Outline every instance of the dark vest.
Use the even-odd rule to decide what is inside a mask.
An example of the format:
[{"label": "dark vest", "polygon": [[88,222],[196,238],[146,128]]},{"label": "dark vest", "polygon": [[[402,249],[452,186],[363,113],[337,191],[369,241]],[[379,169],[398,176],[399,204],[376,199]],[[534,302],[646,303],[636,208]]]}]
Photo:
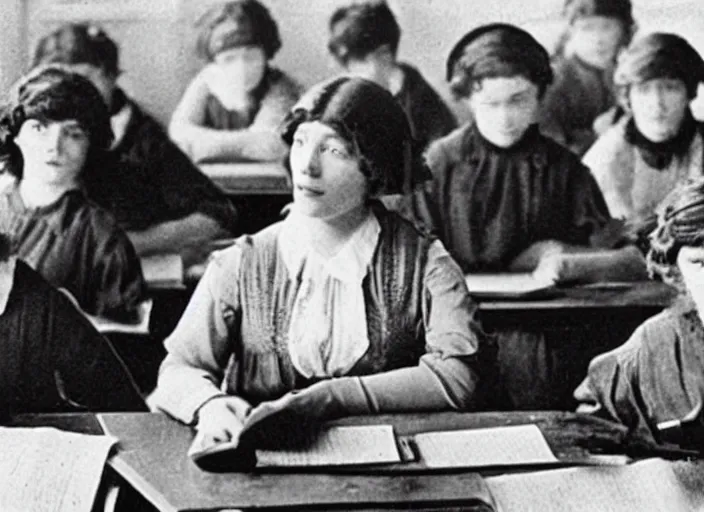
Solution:
[{"label": "dark vest", "polygon": [[[253,403],[274,399],[289,391],[311,384],[296,371],[289,354],[287,337],[293,303],[301,283],[300,276],[290,275],[283,260],[279,255],[277,236],[281,222],[243,240],[239,281],[239,299],[241,306],[241,318],[231,317],[229,321],[233,356],[226,375],[227,392],[238,395]],[[379,241],[371,262],[371,269],[363,281],[370,346],[368,350],[347,375],[365,375],[416,365],[421,355],[425,353],[425,335],[422,308],[424,271],[430,239],[422,237],[411,225],[396,215],[382,210],[375,210],[381,228]]]}]

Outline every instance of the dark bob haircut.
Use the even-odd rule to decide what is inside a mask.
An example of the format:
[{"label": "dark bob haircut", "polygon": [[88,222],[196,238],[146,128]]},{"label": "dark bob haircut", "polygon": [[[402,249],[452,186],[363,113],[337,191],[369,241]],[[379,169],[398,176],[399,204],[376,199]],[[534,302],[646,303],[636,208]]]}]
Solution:
[{"label": "dark bob haircut", "polygon": [[15,85],[8,101],[0,115],[0,157],[6,162],[6,169],[18,179],[22,178],[24,164],[21,153],[14,140],[26,120],[33,119],[44,121],[59,121],[75,119],[87,133],[90,141],[90,147],[86,163],[86,168],[103,151],[108,149],[113,139],[108,110],[98,90],[85,78],[57,65],[35,68]]},{"label": "dark bob haircut", "polygon": [[650,237],[650,250],[647,257],[649,271],[652,277],[659,277],[664,281],[674,284],[678,284],[679,272],[676,265],[678,255],[681,248],[685,246],[700,247],[704,245],[704,178],[689,179],[679,186],[666,198],[658,215],[658,225]]},{"label": "dark bob haircut", "polygon": [[375,197],[409,192],[417,185],[429,178],[429,173],[421,161],[417,145],[412,137],[406,115],[392,94],[382,87],[370,81],[359,78],[342,77],[321,83],[309,90],[293,108],[284,123],[282,133],[283,140],[291,145],[298,126],[305,122],[319,121],[333,128],[354,147],[360,159],[360,170],[368,179],[370,196]]},{"label": "dark bob haircut", "polygon": [[383,1],[354,4],[337,9],[333,14],[329,22],[330,38],[328,45],[329,52],[343,65],[350,59],[362,59],[381,46],[388,45],[394,56],[397,52],[401,34],[400,28],[393,13],[387,4]]},{"label": "dark bob haircut", "polygon": [[89,64],[102,69],[110,76],[117,77],[119,73],[118,46],[101,28],[93,24],[79,23],[70,23],[62,26],[41,38],[36,47],[33,59],[33,66],[56,63],[69,65],[78,64]]},{"label": "dark bob haircut", "polygon": [[489,78],[522,76],[538,86],[540,98],[554,79],[549,55],[545,48],[526,31],[515,26],[501,23],[493,23],[474,29],[461,38],[451,51],[448,58],[446,68],[446,77],[453,94],[459,98],[468,98],[483,79]]},{"label": "dark bob haircut", "polygon": [[216,54],[224,50],[238,46],[253,45],[262,47],[267,58],[272,59],[281,47],[281,42],[277,24],[266,7],[257,0],[232,0],[234,1],[212,5],[196,22],[196,27],[198,31],[196,50],[199,56],[205,60],[212,61]]}]

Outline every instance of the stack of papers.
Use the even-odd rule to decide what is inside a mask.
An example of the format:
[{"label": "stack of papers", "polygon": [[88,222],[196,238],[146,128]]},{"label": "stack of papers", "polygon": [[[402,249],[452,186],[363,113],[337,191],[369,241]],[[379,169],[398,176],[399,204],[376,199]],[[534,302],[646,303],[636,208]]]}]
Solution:
[{"label": "stack of papers", "polygon": [[538,296],[547,295],[554,287],[554,282],[537,279],[532,273],[499,273],[497,274],[469,274],[465,276],[467,286],[471,295],[479,298],[533,298]]},{"label": "stack of papers", "polygon": [[116,441],[112,437],[87,435],[65,432],[51,428],[0,428],[0,444],[2,451],[0,458],[0,511],[10,511],[55,512],[59,511],[88,512],[92,509],[109,451]]}]

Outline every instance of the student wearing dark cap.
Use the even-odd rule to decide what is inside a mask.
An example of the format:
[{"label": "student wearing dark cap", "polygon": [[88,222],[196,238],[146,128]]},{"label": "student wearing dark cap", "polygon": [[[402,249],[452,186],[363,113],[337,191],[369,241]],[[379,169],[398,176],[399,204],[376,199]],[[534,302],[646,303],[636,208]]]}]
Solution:
[{"label": "student wearing dark cap", "polygon": [[254,235],[245,237],[213,259],[177,328],[166,342],[168,354],[161,368],[157,389],[150,399],[151,405],[186,423],[195,423],[200,435],[212,442],[237,440],[244,426],[255,443],[283,426],[297,431],[306,425],[346,415],[406,411],[476,408],[481,334],[462,274],[440,242],[421,235],[412,225],[384,208],[375,198],[399,192],[409,167],[418,171],[423,167],[411,152],[412,140],[405,114],[391,94],[371,81],[347,77],[331,80],[309,91],[292,111],[284,126],[283,139],[291,146],[289,160],[294,187],[293,209],[286,219]]},{"label": "student wearing dark cap", "polygon": [[[594,179],[573,153],[541,133],[536,122],[541,99],[553,77],[547,52],[530,34],[514,26],[503,24],[490,24],[471,31],[456,44],[448,59],[447,76],[454,94],[468,102],[474,120],[431,145],[426,156],[434,179],[414,199],[415,216],[440,238],[465,273],[517,271],[534,271],[542,279],[562,282],[637,279],[645,276],[645,264],[636,247],[612,249],[620,240],[620,233],[611,236],[609,212]],[[507,328],[500,339],[499,354],[509,367],[512,407],[549,407],[553,391],[541,389],[540,385],[549,385],[549,379],[541,374],[540,361],[530,361],[530,356],[545,357],[546,345],[542,333],[509,332]]]},{"label": "student wearing dark cap", "polygon": [[128,322],[136,319],[138,305],[144,298],[144,284],[139,260],[130,241],[109,213],[86,198],[81,181],[91,173],[100,172],[99,163],[112,140],[108,111],[97,89],[84,77],[54,66],[37,68],[21,79],[13,89],[0,117],[0,154],[13,181],[0,192],[0,231],[9,236],[15,253],[55,287],[67,289],[86,313]]},{"label": "student wearing dark cap", "polygon": [[89,198],[112,212],[128,235],[140,255],[161,252],[178,252],[222,235],[231,235],[236,229],[236,214],[230,202],[217,188],[168,137],[163,128],[137,105],[116,83],[120,74],[118,48],[115,42],[100,28],[93,24],[65,24],[43,37],[37,45],[34,56],[34,66],[51,63],[61,64],[89,79],[100,92],[109,108],[111,126],[114,136],[112,144],[95,170],[84,177],[84,187]]},{"label": "student wearing dark cap", "polygon": [[415,67],[397,60],[397,53],[401,31],[392,11],[384,0],[375,2],[357,3],[337,9],[330,19],[329,26],[330,34],[328,49],[340,65],[350,74],[371,80],[386,88],[395,96],[408,116],[412,134],[423,149],[434,140],[445,135],[458,126],[454,116],[446,104],[426,81]]},{"label": "student wearing dark cap", "polygon": [[647,236],[655,225],[657,207],[676,186],[687,179],[704,175],[704,125],[694,120],[689,103],[696,97],[699,84],[704,82],[704,61],[694,48],[680,36],[664,33],[653,33],[634,41],[622,56],[616,71],[615,79],[621,103],[626,113],[623,119],[601,136],[584,157],[583,162],[590,168],[602,191],[612,216],[626,220],[632,238],[647,246]]},{"label": "student wearing dark cap", "polygon": [[65,295],[51,286],[37,273],[11,253],[10,237],[0,233],[0,367],[0,423],[6,414],[31,413],[146,410],[146,406],[128,372],[109,341],[98,333]]},{"label": "student wearing dark cap", "polygon": [[278,127],[299,96],[299,87],[292,79],[269,62],[281,47],[278,28],[267,8],[256,0],[236,0],[214,5],[196,23],[198,31],[197,52],[207,63],[188,86],[172,117],[168,132],[173,140],[196,162],[211,160],[230,161],[273,161],[281,159],[287,151],[277,132]]},{"label": "student wearing dark cap", "polygon": [[575,392],[575,397],[581,404],[578,410],[622,423],[634,432],[659,442],[675,442],[701,449],[704,430],[702,408],[704,396],[704,181],[701,177],[681,183],[665,200],[659,213],[656,228],[652,233],[648,261],[651,275],[675,286],[681,293],[674,304],[642,324],[625,344],[594,359],[589,366],[588,375]]},{"label": "student wearing dark cap", "polygon": [[542,103],[539,120],[542,132],[567,147],[580,156],[586,152],[596,139],[597,135],[593,126],[596,120],[616,105],[613,83],[613,73],[618,54],[629,42],[635,27],[630,0],[566,0],[563,13],[568,26],[553,61],[555,80],[548,89]]}]

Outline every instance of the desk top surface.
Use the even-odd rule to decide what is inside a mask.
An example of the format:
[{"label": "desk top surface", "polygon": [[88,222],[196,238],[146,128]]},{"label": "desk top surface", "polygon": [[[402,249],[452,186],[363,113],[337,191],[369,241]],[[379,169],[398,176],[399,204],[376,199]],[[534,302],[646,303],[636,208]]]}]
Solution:
[{"label": "desk top surface", "polygon": [[629,283],[605,283],[587,286],[561,287],[553,290],[545,297],[518,300],[514,299],[492,299],[478,300],[479,308],[486,311],[556,310],[562,309],[569,310],[589,309],[646,308],[664,308],[671,304],[677,293],[673,288],[661,282],[649,281]]},{"label": "desk top surface", "polygon": [[232,195],[282,195],[291,194],[291,184],[288,172],[280,162],[233,162],[231,163],[204,163],[199,165],[199,169],[227,194]]},{"label": "desk top surface", "polygon": [[[369,507],[403,503],[426,504],[471,504],[484,485],[477,473],[469,470],[430,473],[427,469],[404,470],[399,466],[391,471],[363,469],[320,472],[271,472],[215,474],[202,471],[187,457],[186,452],[193,436],[192,430],[162,415],[142,413],[101,415],[101,420],[109,432],[120,439],[119,452],[109,461],[110,465],[160,510],[179,511],[204,509],[261,507],[286,505],[295,509],[314,504],[324,508]],[[410,435],[424,431],[476,428],[534,423],[539,426],[558,459],[564,464],[585,462],[590,456],[576,441],[599,431],[617,435],[623,434],[620,427],[592,418],[564,412],[513,412],[509,413],[447,413],[360,417],[343,419],[338,424],[393,424],[397,435]]]}]

